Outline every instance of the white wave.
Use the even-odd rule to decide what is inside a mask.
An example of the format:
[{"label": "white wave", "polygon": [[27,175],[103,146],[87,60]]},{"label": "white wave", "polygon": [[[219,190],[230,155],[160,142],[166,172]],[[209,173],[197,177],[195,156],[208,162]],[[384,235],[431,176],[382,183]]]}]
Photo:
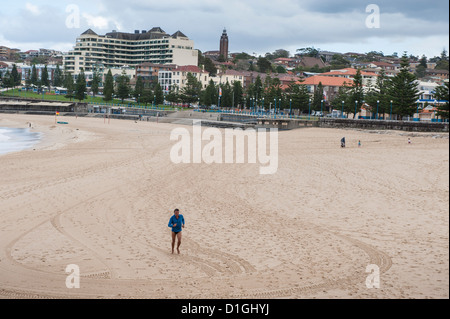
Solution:
[{"label": "white wave", "polygon": [[41,137],[41,133],[31,132],[27,129],[15,128],[0,128],[0,154],[4,154],[24,150],[30,148],[34,145],[39,141]]}]

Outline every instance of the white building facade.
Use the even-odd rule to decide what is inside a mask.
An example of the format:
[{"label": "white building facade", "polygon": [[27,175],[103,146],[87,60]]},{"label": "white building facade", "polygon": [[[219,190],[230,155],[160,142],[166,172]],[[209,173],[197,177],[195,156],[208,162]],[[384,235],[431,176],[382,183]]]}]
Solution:
[{"label": "white building facade", "polygon": [[85,32],[78,37],[75,46],[73,50],[64,55],[63,63],[64,69],[73,74],[79,74],[82,68],[87,72],[93,72],[106,73],[108,69],[118,69],[124,67],[132,67],[147,62],[161,64],[194,65],[198,65],[198,51],[194,49],[194,41],[185,36],[182,32],[178,31],[172,35],[167,34],[161,28],[154,28],[149,31],[135,31],[135,33],[125,33],[114,31],[100,36],[90,29]]}]

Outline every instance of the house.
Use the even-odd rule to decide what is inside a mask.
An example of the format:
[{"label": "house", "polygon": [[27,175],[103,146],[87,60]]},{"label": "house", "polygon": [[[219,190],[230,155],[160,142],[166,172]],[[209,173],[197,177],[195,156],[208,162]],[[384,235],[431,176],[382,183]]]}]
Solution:
[{"label": "house", "polygon": [[203,52],[203,56],[206,58],[210,58],[211,60],[216,61],[219,59],[220,55],[220,51],[216,50],[218,51],[209,51]]},{"label": "house", "polygon": [[331,62],[334,56],[337,55],[341,55],[342,57],[342,53],[326,51],[320,51],[319,54],[325,61],[327,63]]},{"label": "house", "polygon": [[[426,63],[427,65],[427,69],[435,69],[435,68],[437,64],[437,63],[428,62]],[[410,66],[414,71],[420,64],[420,62],[411,62],[410,65]]]},{"label": "house", "polygon": [[439,79],[443,81],[449,79],[449,72],[450,71],[446,70],[427,69],[426,70],[426,76],[429,77],[434,77]]},{"label": "house", "polygon": [[300,66],[304,68],[312,68],[314,67],[323,68],[327,66],[322,60],[323,59],[313,57],[301,56],[300,55],[298,66]]},{"label": "house", "polygon": [[419,100],[423,107],[426,103],[434,103],[436,90],[440,85],[434,82],[417,81],[417,87],[419,91]]},{"label": "house", "polygon": [[292,69],[298,66],[300,62],[300,60],[299,59],[291,58],[278,58],[274,60],[274,64],[283,66],[287,69]]},{"label": "house", "polygon": [[385,70],[384,71],[387,76],[394,76],[399,73],[400,65],[398,64],[391,63],[385,62],[371,62],[368,66],[369,68],[373,68],[379,71],[377,73],[381,72],[381,70]]},{"label": "house", "polygon": [[329,102],[333,100],[339,92],[339,88],[346,86],[348,87],[353,85],[353,79],[349,78],[317,75],[307,78],[302,82],[297,82],[297,84],[302,84],[307,86],[308,92],[312,95],[315,91],[320,83],[322,84],[324,93],[324,101]]},{"label": "house", "polygon": [[[329,72],[321,73],[322,76],[340,77],[342,78],[353,79],[357,73],[357,69],[351,68],[346,68],[337,70],[332,70]],[[364,87],[365,86],[369,86],[375,84],[378,76],[377,74],[373,72],[369,72],[365,70],[361,70],[361,74]]]}]

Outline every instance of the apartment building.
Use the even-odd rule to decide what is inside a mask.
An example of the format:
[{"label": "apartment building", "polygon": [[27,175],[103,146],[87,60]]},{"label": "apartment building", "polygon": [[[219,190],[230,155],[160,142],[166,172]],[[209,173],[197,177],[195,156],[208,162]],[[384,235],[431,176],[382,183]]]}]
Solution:
[{"label": "apartment building", "polygon": [[99,35],[90,29],[86,31],[77,38],[74,50],[70,51],[64,55],[63,64],[65,69],[74,74],[78,74],[82,68],[87,72],[99,71],[104,74],[109,69],[120,68],[124,66],[134,67],[143,63],[190,65],[198,65],[198,51],[194,49],[194,41],[190,39],[180,31],[170,35],[157,26],[148,31],[145,30],[141,31],[137,30],[133,33],[128,33],[118,32],[114,30],[106,35]]},{"label": "apartment building", "polygon": [[187,82],[187,77],[188,73],[195,77],[201,84],[204,90],[207,86],[211,78],[208,72],[194,65],[187,66],[177,66],[169,70],[160,70],[158,74],[158,81],[165,94],[173,90],[179,90],[185,87]]},{"label": "apartment building", "polygon": [[19,52],[21,51],[18,49],[11,49],[7,47],[3,46],[0,46],[0,59],[5,60],[14,60],[15,54]]},{"label": "apartment building", "polygon": [[151,63],[145,62],[147,63],[143,63],[136,66],[136,78],[140,76],[145,85],[149,85],[153,83],[157,83],[158,81],[160,71],[170,71],[176,68],[178,66],[171,64],[159,64]]}]

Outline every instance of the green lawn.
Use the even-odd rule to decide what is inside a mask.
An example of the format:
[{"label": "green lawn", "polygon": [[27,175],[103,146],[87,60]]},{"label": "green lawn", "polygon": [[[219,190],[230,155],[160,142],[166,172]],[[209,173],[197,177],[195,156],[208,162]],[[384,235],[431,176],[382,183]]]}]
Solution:
[{"label": "green lawn", "polygon": [[[78,102],[78,100],[66,98],[64,95],[56,95],[46,94],[44,95],[32,92],[20,91],[20,89],[12,89],[1,93],[1,95],[7,96],[11,96],[23,98],[32,98],[42,100],[58,101],[69,102]],[[105,102],[102,97],[95,97],[89,96],[84,100],[80,102],[95,104],[112,105],[117,106],[123,106],[138,107],[138,102],[127,101],[121,102],[121,100],[115,99],[109,102]],[[172,110],[176,108],[168,106],[159,105],[158,108],[163,108],[166,110]],[[144,105],[139,105],[140,109],[146,106]]]}]

